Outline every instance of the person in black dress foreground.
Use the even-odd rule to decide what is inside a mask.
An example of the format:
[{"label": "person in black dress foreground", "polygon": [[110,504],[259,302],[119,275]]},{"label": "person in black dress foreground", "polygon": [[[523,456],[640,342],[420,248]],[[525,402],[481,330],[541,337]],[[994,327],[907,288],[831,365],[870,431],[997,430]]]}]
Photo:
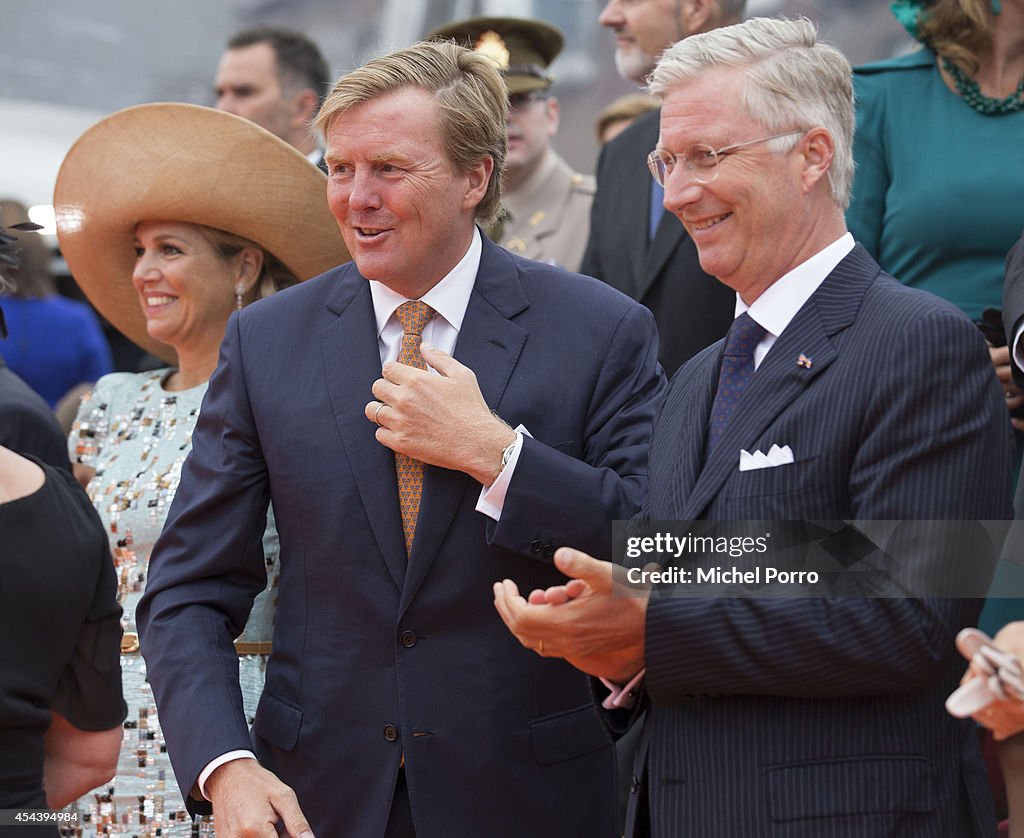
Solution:
[{"label": "person in black dress foreground", "polygon": [[[0,447],[0,724],[0,809],[57,809],[114,775],[126,710],[121,691],[119,648],[121,631],[115,593],[116,584],[105,532],[88,498],[70,474]],[[46,833],[32,826],[32,835],[42,838]]]},{"label": "person in black dress foreground", "polygon": [[[122,694],[119,650],[121,633],[120,613],[115,596],[116,581],[104,527],[88,498],[66,468],[58,469],[30,455],[30,460],[0,445],[0,810],[58,809],[114,775],[126,710]],[[22,827],[6,823],[0,829],[4,837],[24,834],[40,838],[59,834],[57,823],[46,829],[30,823]],[[13,264],[16,257],[9,237],[0,234],[0,268]]]}]

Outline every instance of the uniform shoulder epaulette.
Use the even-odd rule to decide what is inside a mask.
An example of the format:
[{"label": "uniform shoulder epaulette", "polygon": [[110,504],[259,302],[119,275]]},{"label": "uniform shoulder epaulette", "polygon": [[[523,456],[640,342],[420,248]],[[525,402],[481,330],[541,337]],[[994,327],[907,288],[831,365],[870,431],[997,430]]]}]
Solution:
[{"label": "uniform shoulder epaulette", "polygon": [[579,173],[573,173],[571,180],[571,185],[574,192],[578,192],[589,195],[594,195],[596,192],[596,178],[592,175],[586,175]]}]

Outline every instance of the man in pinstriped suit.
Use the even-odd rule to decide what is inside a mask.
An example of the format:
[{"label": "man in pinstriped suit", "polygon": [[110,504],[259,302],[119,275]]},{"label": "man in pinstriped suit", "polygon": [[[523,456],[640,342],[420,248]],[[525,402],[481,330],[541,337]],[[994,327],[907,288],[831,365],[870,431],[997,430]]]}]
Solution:
[{"label": "man in pinstriped suit", "polygon": [[[846,231],[842,214],[851,188],[853,114],[849,64],[835,49],[818,43],[810,22],[758,19],[681,41],[661,57],[650,87],[663,101],[660,143],[651,171],[665,182],[665,205],[680,218],[698,247],[702,267],[737,292],[737,324],[753,322],[751,367],[740,395],[721,341],[689,361],[676,377],[651,439],[649,499],[641,515],[653,521],[785,519],[852,520],[973,520],[1010,517],[1010,433],[1005,407],[980,333],[959,312],[935,297],[902,286],[886,275]],[[952,643],[957,632],[977,617],[979,602],[953,599],[792,599],[680,598],[666,585],[647,598],[613,596],[611,565],[572,550],[560,550],[555,561],[572,581],[523,599],[511,581],[495,585],[496,607],[519,641],[546,656],[562,657],[605,682],[608,723],[621,727],[646,707],[627,834],[661,838],[735,836],[833,838],[994,835],[994,815],[973,727],[947,715],[942,702],[961,674]],[[769,453],[774,445],[788,452],[765,468],[740,468],[750,452]],[[932,559],[926,549],[912,558],[926,569]]]}]

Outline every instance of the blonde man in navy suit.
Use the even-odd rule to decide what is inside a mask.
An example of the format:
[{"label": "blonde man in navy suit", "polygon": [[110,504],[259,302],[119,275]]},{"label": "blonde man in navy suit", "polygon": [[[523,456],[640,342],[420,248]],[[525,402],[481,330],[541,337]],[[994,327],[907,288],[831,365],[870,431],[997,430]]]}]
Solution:
[{"label": "blonde man in navy suit", "polygon": [[[486,595],[494,578],[511,574],[524,585],[553,585],[561,578],[550,560],[557,546],[581,542],[607,556],[612,518],[634,514],[646,493],[645,450],[664,389],[652,317],[643,307],[598,282],[510,254],[479,232],[500,208],[500,173],[506,146],[507,89],[494,61],[448,42],[422,43],[373,60],[338,80],[319,116],[329,168],[328,201],[354,260],[309,281],[308,289],[233,314],[164,532],[155,548],[139,617],[142,645],[174,768],[193,809],[213,808],[218,835],[300,835],[409,838],[617,835],[613,746],[591,701],[588,679],[563,661],[545,661],[522,649],[506,631]],[[258,538],[270,499],[281,543],[278,608],[264,692],[250,733],[245,723],[232,644],[266,578]]]},{"label": "blonde man in navy suit", "polygon": [[[651,445],[649,494],[641,521],[974,521],[1010,517],[1010,428],[981,333],[956,308],[888,278],[846,231],[843,217],[852,179],[853,108],[850,65],[837,50],[819,42],[810,22],[755,19],[681,41],[660,58],[650,88],[662,101],[660,136],[651,171],[665,183],[665,206],[678,216],[697,245],[702,267],[735,292],[736,319],[728,337],[693,358],[674,378]],[[523,598],[512,581],[495,585],[496,606],[519,641],[548,657],[562,657],[606,682],[600,689],[611,726],[623,726],[639,708],[648,711],[636,765],[629,835],[812,838],[994,835],[994,813],[973,725],[949,717],[942,704],[962,673],[952,641],[960,628],[975,621],[981,601],[946,598],[794,598],[682,597],[673,585],[660,585],[650,596],[620,597],[612,591],[612,566],[572,549],[558,552],[555,562],[573,581]],[[928,579],[940,544],[926,543],[923,550],[900,555],[908,572]],[[975,548],[954,556],[967,569],[980,558]],[[984,591],[991,564],[978,568],[976,591]]]}]

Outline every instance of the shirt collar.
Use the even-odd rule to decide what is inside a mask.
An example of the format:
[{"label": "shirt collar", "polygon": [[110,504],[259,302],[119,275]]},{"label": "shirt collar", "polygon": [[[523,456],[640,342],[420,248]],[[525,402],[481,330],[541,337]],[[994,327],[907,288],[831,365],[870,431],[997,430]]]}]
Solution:
[{"label": "shirt collar", "polygon": [[[482,244],[479,229],[474,226],[473,237],[466,253],[453,269],[419,299],[429,305],[458,332],[461,327],[479,268],[482,252]],[[397,308],[409,300],[378,281],[369,280],[376,322],[378,339]]]},{"label": "shirt collar", "polygon": [[847,233],[781,277],[771,285],[749,307],[737,294],[735,313],[737,317],[745,312],[772,335],[779,336],[801,308],[838,264],[852,251],[854,244],[852,234]]}]

